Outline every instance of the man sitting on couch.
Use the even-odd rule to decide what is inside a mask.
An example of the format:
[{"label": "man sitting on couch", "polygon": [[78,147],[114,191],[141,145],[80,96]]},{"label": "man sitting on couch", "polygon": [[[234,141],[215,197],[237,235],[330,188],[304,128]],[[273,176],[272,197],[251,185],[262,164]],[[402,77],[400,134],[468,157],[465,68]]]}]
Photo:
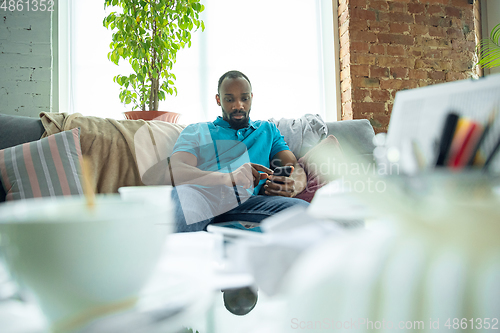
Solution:
[{"label": "man sitting on couch", "polygon": [[[278,212],[295,205],[308,205],[304,200],[293,198],[306,187],[306,176],[304,170],[300,167],[294,154],[290,151],[281,134],[274,124],[267,121],[251,121],[249,117],[253,95],[250,81],[242,72],[231,71],[224,74],[219,80],[216,100],[222,111],[222,116],[212,122],[193,124],[186,127],[179,136],[170,159],[172,184],[176,186],[173,195],[173,200],[176,205],[175,218],[178,232],[205,230],[208,224],[213,223],[235,221],[258,222]],[[290,177],[273,176],[272,168],[279,166],[293,166],[294,170]]]}]

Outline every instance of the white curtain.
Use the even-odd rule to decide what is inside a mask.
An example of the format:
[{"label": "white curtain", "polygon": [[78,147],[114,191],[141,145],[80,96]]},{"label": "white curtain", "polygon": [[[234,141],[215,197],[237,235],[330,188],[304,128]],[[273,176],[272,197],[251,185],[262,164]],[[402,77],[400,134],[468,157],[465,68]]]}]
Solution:
[{"label": "white curtain", "polygon": [[[254,96],[251,119],[295,118],[307,113],[320,114],[324,119],[335,120],[337,111],[334,62],[333,15],[332,0],[204,0],[205,10],[201,15],[207,29],[193,33],[192,48],[179,51],[174,69],[177,79],[178,95],[169,97],[160,103],[160,110],[182,113],[180,122],[185,124],[215,119],[222,112],[215,102],[218,78],[228,70],[240,70],[251,79]],[[126,61],[117,66],[106,60],[112,33],[101,26],[104,17],[103,0],[68,0],[68,8],[60,12],[59,29],[67,29],[68,41],[60,41],[60,64],[68,63],[64,69],[60,67],[61,99],[60,112],[77,112],[86,115],[123,119],[122,112],[130,110],[118,101],[119,86],[111,80],[117,73],[126,74],[132,70]]]}]

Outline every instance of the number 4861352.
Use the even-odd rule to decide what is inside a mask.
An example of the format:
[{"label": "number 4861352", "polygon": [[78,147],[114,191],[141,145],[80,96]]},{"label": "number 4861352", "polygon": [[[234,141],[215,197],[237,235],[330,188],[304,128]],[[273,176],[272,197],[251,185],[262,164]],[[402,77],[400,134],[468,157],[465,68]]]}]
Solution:
[{"label": "number 4861352", "polygon": [[25,11],[54,11],[54,0],[0,0],[0,9],[4,11],[20,11],[18,12]]},{"label": "number 4861352", "polygon": [[469,318],[471,319],[464,318],[460,319],[456,318],[450,318],[446,321],[445,325],[448,329],[452,329],[456,330],[461,328],[462,329],[483,329],[490,330],[488,329],[498,330],[499,328],[498,324],[499,322],[498,318]]}]

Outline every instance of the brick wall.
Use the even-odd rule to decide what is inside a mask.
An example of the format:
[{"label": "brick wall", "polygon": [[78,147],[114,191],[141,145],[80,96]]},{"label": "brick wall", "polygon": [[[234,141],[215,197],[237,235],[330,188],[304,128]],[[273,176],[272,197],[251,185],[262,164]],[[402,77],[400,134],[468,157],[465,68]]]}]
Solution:
[{"label": "brick wall", "polygon": [[23,11],[6,11],[0,8],[0,113],[36,117],[40,111],[50,111],[51,77],[51,12],[45,11],[27,11],[25,7]]},{"label": "brick wall", "polygon": [[475,43],[480,34],[478,22],[478,12],[479,0],[473,6],[466,0],[339,0],[340,63],[341,73],[342,119],[369,119],[377,132],[383,132],[387,130],[396,91],[467,78],[479,74],[478,69],[473,68]]}]

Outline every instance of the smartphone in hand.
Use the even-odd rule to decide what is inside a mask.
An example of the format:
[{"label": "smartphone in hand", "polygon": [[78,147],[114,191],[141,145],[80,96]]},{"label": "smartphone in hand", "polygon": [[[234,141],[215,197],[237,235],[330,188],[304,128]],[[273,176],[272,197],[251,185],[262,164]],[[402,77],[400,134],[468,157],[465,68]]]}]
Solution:
[{"label": "smartphone in hand", "polygon": [[[291,174],[293,170],[293,167],[291,166],[284,166],[280,167],[276,167],[274,170],[273,176],[280,176],[289,177]],[[282,184],[282,182],[276,182],[274,183],[278,183]]]}]

